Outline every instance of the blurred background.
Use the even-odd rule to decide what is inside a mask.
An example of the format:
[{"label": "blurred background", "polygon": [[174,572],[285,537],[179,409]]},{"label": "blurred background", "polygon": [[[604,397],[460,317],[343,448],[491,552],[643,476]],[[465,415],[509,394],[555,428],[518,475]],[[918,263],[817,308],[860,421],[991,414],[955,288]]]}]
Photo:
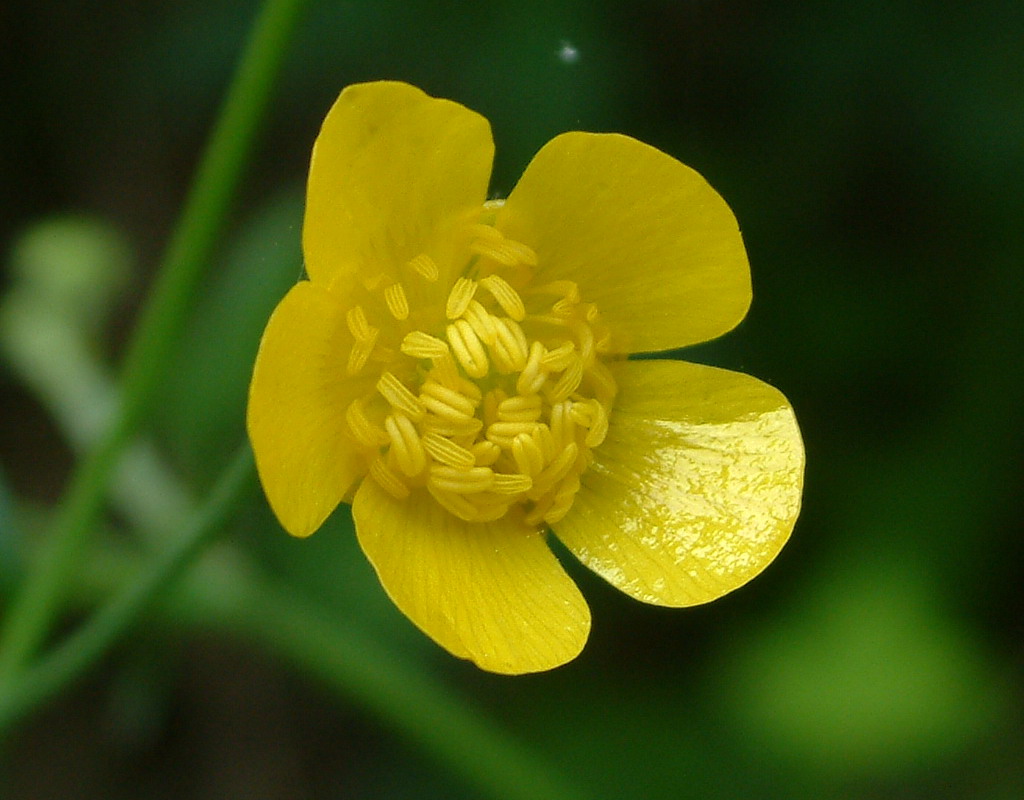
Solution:
[{"label": "blurred background", "polygon": [[[760,579],[708,607],[670,611],[634,603],[566,559],[594,610],[594,634],[580,659],[551,673],[513,679],[485,674],[433,646],[388,602],[354,540],[346,507],[307,542],[283,534],[255,492],[197,574],[153,613],[85,680],[22,726],[7,746],[4,796],[13,800],[157,798],[469,798],[483,795],[339,679],[329,656],[332,631],[381,646],[402,674],[422,675],[560,773],[585,796],[620,798],[1024,798],[1024,650],[1021,588],[1021,270],[1024,263],[1024,4],[988,0],[967,4],[543,0],[500,4],[383,0],[371,3],[318,0],[303,23],[225,239],[193,312],[154,418],[114,493],[108,523],[72,596],[79,613],[107,595],[205,493],[243,436],[244,396],[257,341],[271,308],[300,274],[299,231],[308,154],[321,119],[343,85],[394,77],[463,103],[490,118],[498,148],[492,190],[503,196],[542,143],[564,130],[618,131],[649,142],[702,172],[735,209],[749,250],[755,292],[752,312],[736,332],[680,356],[749,372],[783,389],[797,410],[809,456],[804,509],[790,543]],[[67,478],[75,454],[92,441],[109,405],[112,376],[258,5],[246,0],[36,0],[0,8],[0,588],[9,593]],[[233,570],[256,576],[271,596],[302,604],[324,632],[324,654],[299,655],[281,628],[299,624],[257,597],[222,603],[215,577]]]}]

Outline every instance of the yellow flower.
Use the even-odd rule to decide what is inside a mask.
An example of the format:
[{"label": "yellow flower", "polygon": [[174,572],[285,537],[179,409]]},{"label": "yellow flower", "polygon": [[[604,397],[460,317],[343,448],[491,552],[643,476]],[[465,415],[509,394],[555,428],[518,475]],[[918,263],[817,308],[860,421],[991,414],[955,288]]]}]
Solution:
[{"label": "yellow flower", "polygon": [[358,539],[391,599],[417,626],[451,652],[496,673],[524,673],[552,668],[576,657],[590,632],[590,609],[546,543],[550,529],[581,562],[629,595],[648,603],[683,607],[715,599],[759,574],[786,542],[800,507],[804,452],[792,409],[779,391],[747,375],[670,360],[626,360],[627,353],[659,351],[706,341],[733,328],[751,301],[749,268],[735,219],[725,202],[697,173],[656,149],[623,135],[571,132],[542,147],[506,201],[486,201],[493,149],[488,121],[466,108],[401,83],[381,82],[349,86],[329,111],[312,153],[303,236],[306,273],[277,306],[262,338],[249,394],[248,428],[264,490],[283,527],[297,537],[313,533],[342,500],[350,500]]}]

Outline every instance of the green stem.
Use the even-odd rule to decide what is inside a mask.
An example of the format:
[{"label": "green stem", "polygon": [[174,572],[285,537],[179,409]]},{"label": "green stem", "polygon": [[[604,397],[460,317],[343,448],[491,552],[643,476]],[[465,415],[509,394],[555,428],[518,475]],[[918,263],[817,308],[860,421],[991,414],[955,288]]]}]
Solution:
[{"label": "green stem", "polygon": [[192,562],[214,535],[221,530],[228,516],[253,476],[253,462],[248,445],[241,448],[222,475],[205,504],[182,535],[160,556],[146,567],[142,573],[119,592],[80,629],[13,682],[0,698],[0,739],[31,710],[48,699],[94,664],[152,604],[155,600]]},{"label": "green stem", "polygon": [[177,228],[128,351],[121,376],[121,401],[114,419],[95,449],[79,465],[63,498],[50,543],[7,610],[0,634],[0,686],[12,678],[43,641],[60,606],[65,585],[80,561],[104,500],[104,494],[119,456],[148,411],[182,327],[189,302],[206,267],[248,159],[287,46],[307,0],[266,0],[254,27],[193,184]]}]

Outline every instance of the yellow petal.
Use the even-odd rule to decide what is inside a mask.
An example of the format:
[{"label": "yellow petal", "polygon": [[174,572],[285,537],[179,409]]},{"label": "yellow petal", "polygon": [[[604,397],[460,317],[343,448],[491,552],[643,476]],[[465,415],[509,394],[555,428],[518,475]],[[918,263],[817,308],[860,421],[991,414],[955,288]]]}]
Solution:
[{"label": "yellow petal", "polygon": [[249,392],[247,427],[261,481],[270,504],[284,528],[295,536],[305,536],[317,529],[338,504],[361,472],[345,428],[345,410],[349,401],[364,389],[359,381],[345,378],[345,366],[351,342],[343,309],[325,289],[303,280],[291,289],[272,314],[260,344]]},{"label": "yellow petal", "polygon": [[396,81],[351,85],[343,91],[328,114],[314,146],[309,175],[303,245],[307,271],[313,281],[348,285],[356,278],[383,275],[400,278],[397,268],[426,253],[441,268],[442,282],[446,280],[458,239],[452,228],[485,201],[494,147],[488,123],[483,117],[454,102],[432,98],[413,86]]},{"label": "yellow petal", "polygon": [[364,481],[355,495],[353,511],[359,541],[391,599],[418,627],[453,654],[470,659],[483,669],[510,675],[549,669],[571,660],[580,652],[589,634],[590,616],[586,602],[547,546],[544,537],[507,517],[491,523],[465,523],[440,507],[426,491],[415,491],[404,501],[396,500],[371,480]]},{"label": "yellow petal", "polygon": [[539,262],[537,282],[566,278],[577,283],[585,300],[596,303],[614,335],[612,346],[621,352],[658,351],[705,341],[727,332],[745,316],[751,297],[749,268],[736,221],[729,207],[699,174],[659,150],[623,135],[572,132],[554,138],[535,156],[499,214],[496,225],[504,234],[535,249]]},{"label": "yellow petal", "polygon": [[607,439],[594,452],[597,460],[583,476],[581,489],[568,516],[556,525],[558,536],[581,561],[625,592],[645,602],[683,607],[713,600],[750,580],[771,562],[789,537],[800,507],[804,460],[803,446],[792,408],[778,390],[750,376],[701,365],[667,361],[632,361],[612,366],[621,391],[612,411]]}]

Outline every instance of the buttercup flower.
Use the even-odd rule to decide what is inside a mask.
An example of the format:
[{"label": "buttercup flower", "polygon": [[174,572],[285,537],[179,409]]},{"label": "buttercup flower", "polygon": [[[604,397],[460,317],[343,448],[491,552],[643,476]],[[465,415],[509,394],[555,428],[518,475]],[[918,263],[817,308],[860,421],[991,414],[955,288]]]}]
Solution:
[{"label": "buttercup flower", "polygon": [[589,635],[590,615],[585,600],[547,545],[551,530],[579,560],[619,589],[644,602],[681,607],[710,601],[749,581],[775,557],[790,533],[800,505],[804,453],[792,408],[777,390],[749,376],[707,366],[668,360],[626,360],[628,353],[660,351],[705,341],[731,330],[745,315],[751,296],[749,269],[735,218],[724,201],[696,172],[650,146],[622,135],[573,132],[558,136],[541,149],[505,201],[486,201],[494,145],[486,119],[456,103],[430,97],[406,83],[382,82],[349,86],[329,111],[312,153],[303,236],[306,274],[277,305],[261,341],[249,394],[248,427],[262,484],[281,525],[295,536],[311,535],[342,500],[350,500],[358,539],[388,595],[413,622],[450,652],[497,673],[547,670],[577,656]]}]

